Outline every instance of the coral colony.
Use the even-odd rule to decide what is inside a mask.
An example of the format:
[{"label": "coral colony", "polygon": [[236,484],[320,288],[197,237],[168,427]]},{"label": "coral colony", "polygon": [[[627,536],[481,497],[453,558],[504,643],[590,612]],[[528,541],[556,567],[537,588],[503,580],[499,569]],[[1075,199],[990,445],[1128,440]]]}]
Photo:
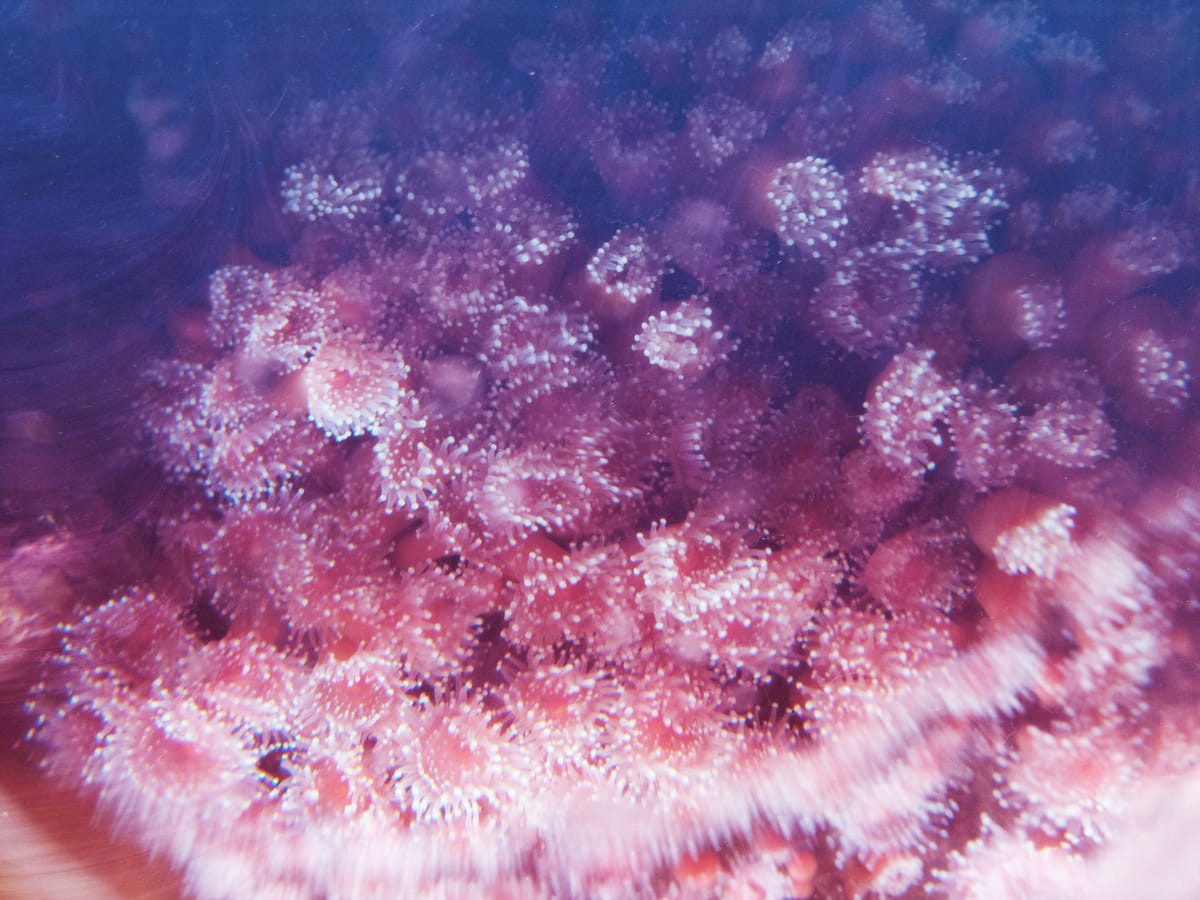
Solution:
[{"label": "coral colony", "polygon": [[1193,392],[1200,300],[1197,75],[1186,37],[1195,20],[1161,9],[1082,36],[1027,4],[884,0],[824,16],[726,6],[618,26],[580,8],[474,37],[469,16],[426,58],[399,38],[360,85],[278,118],[279,204],[296,228],[284,262],[241,253],[211,275],[205,304],[173,318],[171,349],[146,367],[138,419],[162,489],[119,534],[130,561],[110,592],[62,597],[63,568],[113,567],[62,531],[6,549],[6,584],[47,585],[59,605],[6,592],[9,654],[51,642],[30,696],[31,740],[48,770],[96,795],[113,828],[176,863],[194,897],[776,898],[1118,896],[1126,850],[1148,829],[1144,797],[1185,791],[1198,756],[1200,424]]}]

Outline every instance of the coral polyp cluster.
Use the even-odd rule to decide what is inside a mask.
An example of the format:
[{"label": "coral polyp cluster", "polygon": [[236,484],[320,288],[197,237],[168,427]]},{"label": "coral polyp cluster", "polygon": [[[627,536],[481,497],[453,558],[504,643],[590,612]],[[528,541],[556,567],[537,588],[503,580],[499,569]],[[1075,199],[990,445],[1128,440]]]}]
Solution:
[{"label": "coral polyp cluster", "polygon": [[[31,695],[32,737],[50,770],[97,793],[116,826],[175,862],[196,897],[789,897],[1105,895],[1095,877],[1126,846],[1143,786],[1195,778],[1200,483],[1188,463],[1200,434],[1193,389],[1198,291],[1195,134],[1115,28],[1095,38],[1053,30],[1027,5],[884,1],[823,17],[721,8],[623,28],[584,6],[553,14],[505,46],[487,14],[447,24],[441,52],[396,38],[367,84],[296,108],[272,143],[293,239],[274,260],[241,247],[210,279],[202,306],[178,313],[171,350],[141,373],[140,448],[163,487],[123,531],[140,563],[53,612],[62,642]],[[50,628],[25,598],[10,594],[16,647]],[[5,572],[55,570],[50,546],[10,550]],[[434,84],[411,73],[448,51],[462,70]],[[1179,187],[1178,204],[1136,194],[1152,174]],[[1125,178],[1110,159],[1152,145]]]}]

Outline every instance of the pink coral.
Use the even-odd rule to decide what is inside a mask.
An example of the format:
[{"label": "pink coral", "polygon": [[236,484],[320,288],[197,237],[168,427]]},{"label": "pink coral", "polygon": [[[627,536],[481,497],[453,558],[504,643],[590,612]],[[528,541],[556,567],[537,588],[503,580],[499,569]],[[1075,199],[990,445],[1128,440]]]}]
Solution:
[{"label": "pink coral", "polygon": [[785,164],[776,169],[767,185],[766,198],[774,214],[773,228],[788,245],[798,245],[804,251],[820,258],[833,255],[837,252],[842,234],[850,222],[844,212],[849,200],[843,175],[826,160],[813,156]]},{"label": "pink coral", "polygon": [[[1137,69],[1072,36],[1038,42],[1032,4],[883,3],[801,20],[737,15],[734,5],[623,35],[585,9],[557,10],[529,36],[483,51],[453,22],[430,14],[464,73],[442,88],[412,79],[432,62],[418,38],[389,43],[367,88],[257,123],[272,142],[289,230],[285,253],[253,242],[231,248],[139,382],[138,433],[122,455],[153,488],[136,512],[112,511],[104,540],[44,518],[0,536],[0,673],[28,698],[35,751],[57,777],[85,784],[120,829],[178,866],[195,896],[519,896],[523,897],[888,896],[1072,889],[1090,857],[1124,841],[1141,781],[1192,773],[1196,763],[1197,539],[1194,222],[1130,191],[1186,164],[1178,146],[1114,186],[1104,162],[1121,143],[1096,109],[1115,98],[1083,84],[1110,64],[1134,94],[1152,88]],[[5,419],[5,438],[32,439],[42,414]],[[1058,85],[1079,97],[1069,116],[1048,96]],[[1050,185],[1043,170],[1066,167],[1080,176]],[[1011,77],[996,64],[1002,53],[1023,54]]]},{"label": "pink coral", "polygon": [[934,351],[909,348],[893,358],[873,386],[866,402],[862,419],[863,432],[873,447],[898,471],[917,475],[936,466],[936,455],[945,444],[947,424],[958,400],[959,389],[936,368]]}]

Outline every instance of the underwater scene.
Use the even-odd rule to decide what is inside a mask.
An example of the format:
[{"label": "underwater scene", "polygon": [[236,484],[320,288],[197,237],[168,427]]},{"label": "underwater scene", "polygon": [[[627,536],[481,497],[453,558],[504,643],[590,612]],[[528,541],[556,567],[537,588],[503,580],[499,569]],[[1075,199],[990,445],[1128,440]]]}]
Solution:
[{"label": "underwater scene", "polygon": [[695,2],[127,2],[24,0],[0,4],[0,897],[23,898],[698,900],[1200,898],[1200,455],[1200,9],[1190,3],[1101,4],[1053,0],[699,0]]}]

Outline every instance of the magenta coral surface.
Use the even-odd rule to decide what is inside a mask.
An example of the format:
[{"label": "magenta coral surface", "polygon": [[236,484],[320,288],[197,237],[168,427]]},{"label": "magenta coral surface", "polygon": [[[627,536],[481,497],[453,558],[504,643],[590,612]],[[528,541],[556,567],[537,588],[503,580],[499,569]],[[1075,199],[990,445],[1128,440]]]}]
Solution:
[{"label": "magenta coral surface", "polygon": [[[52,776],[97,799],[107,827],[171,861],[194,898],[544,898],[1195,897],[1200,884],[1184,858],[1157,861],[1173,835],[1200,825],[1200,606],[1200,418],[1193,388],[1200,343],[1200,89],[1190,12],[1163,7],[1075,31],[1061,9],[1030,4],[884,0],[866,4],[682,4],[633,22],[592,7],[442,11],[413,25],[378,23],[383,49],[349,84],[299,97],[247,123],[268,161],[259,227],[226,244],[200,295],[174,303],[160,351],[131,369],[124,441],[100,472],[137,472],[140,499],[86,527],[69,518],[5,529],[0,566],[0,677],[23,696],[30,752]],[[171,119],[144,97],[135,104],[151,174],[171,169]],[[7,433],[34,444],[50,413],[9,415]]]}]

